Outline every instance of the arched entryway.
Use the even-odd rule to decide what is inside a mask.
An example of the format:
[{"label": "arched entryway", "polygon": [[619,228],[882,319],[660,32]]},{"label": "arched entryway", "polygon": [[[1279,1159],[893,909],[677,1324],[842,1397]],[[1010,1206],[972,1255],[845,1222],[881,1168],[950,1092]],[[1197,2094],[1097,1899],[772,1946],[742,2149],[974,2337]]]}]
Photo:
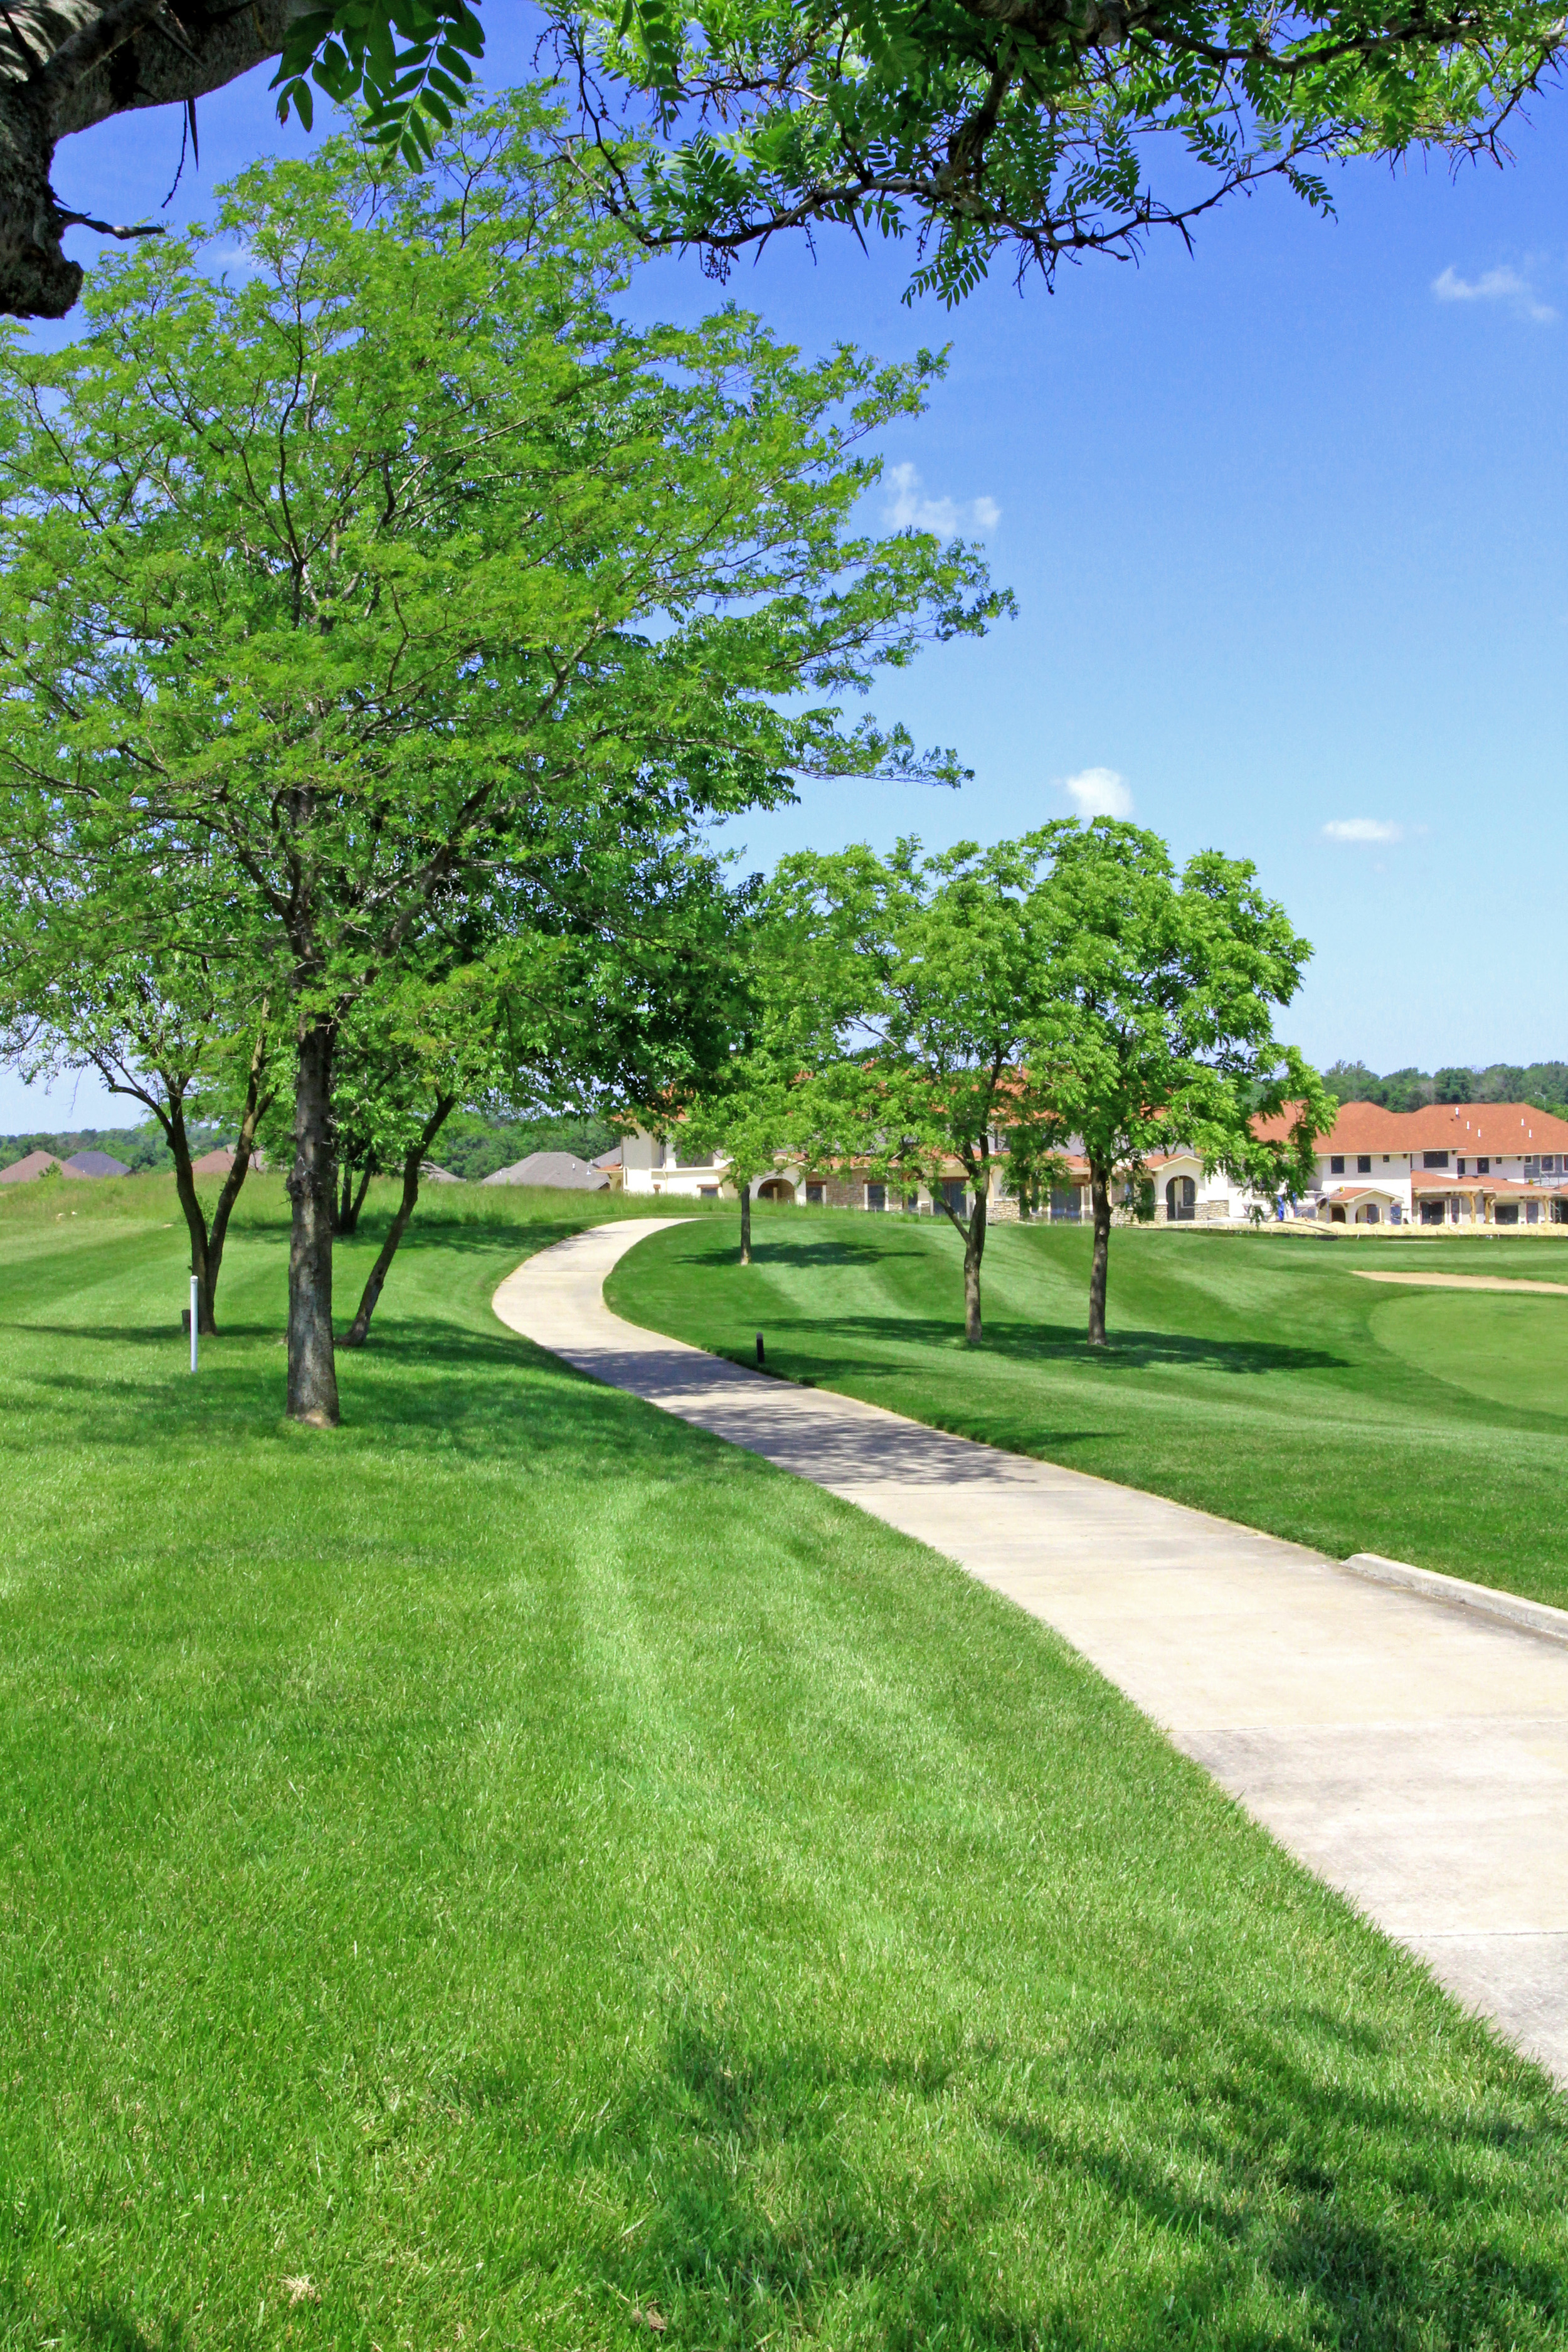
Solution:
[{"label": "arched entryway", "polygon": [[765,1179],[756,1186],[754,1197],[759,1201],[791,1203],[795,1201],[795,1187],[789,1180],[780,1177]]},{"label": "arched entryway", "polygon": [[1179,1176],[1169,1179],[1165,1186],[1166,1219],[1170,1222],[1188,1222],[1195,1220],[1196,1182],[1191,1176]]}]

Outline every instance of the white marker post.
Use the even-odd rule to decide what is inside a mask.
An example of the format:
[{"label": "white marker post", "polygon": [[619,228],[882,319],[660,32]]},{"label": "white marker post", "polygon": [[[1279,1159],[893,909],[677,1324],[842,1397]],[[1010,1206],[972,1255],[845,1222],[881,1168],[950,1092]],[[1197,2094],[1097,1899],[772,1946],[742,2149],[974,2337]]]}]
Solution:
[{"label": "white marker post", "polygon": [[198,1353],[199,1278],[194,1274],[191,1278],[190,1294],[190,1370],[193,1376],[197,1372]]}]

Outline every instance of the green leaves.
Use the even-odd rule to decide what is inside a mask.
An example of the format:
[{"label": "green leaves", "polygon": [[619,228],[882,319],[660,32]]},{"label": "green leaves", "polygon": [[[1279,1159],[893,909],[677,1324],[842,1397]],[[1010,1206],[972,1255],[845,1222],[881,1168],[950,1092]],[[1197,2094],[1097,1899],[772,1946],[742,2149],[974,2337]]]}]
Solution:
[{"label": "green leaves", "polygon": [[312,81],[342,107],[363,100],[363,124],[376,145],[417,171],[434,155],[436,131],[452,131],[455,112],[466,104],[474,80],[472,61],[484,54],[483,28],[468,0],[337,0],[333,6],[310,10],[292,21],[274,79],[279,121],[287,121],[291,107],[308,130],[313,121]]},{"label": "green leaves", "polygon": [[[737,253],[783,230],[829,223],[916,242],[910,294],[931,292],[951,306],[975,289],[999,255],[1021,276],[1101,251],[1128,256],[1161,226],[1185,236],[1225,195],[1278,178],[1315,210],[1331,208],[1323,163],[1363,154],[1399,155],[1416,146],[1495,153],[1500,127],[1562,56],[1568,27],[1560,0],[1470,0],[1435,14],[1384,0],[1307,0],[1286,9],[1241,0],[1030,0],[1006,8],[976,0],[700,0],[676,16],[670,0],[554,0],[560,50],[577,84],[601,184],[611,204],[650,245],[698,246],[721,277]],[[645,140],[626,135],[626,93],[646,99]]]},{"label": "green leaves", "polygon": [[[282,971],[292,1019],[387,1027],[387,994],[481,965],[494,975],[505,1019],[495,1049],[506,1082],[642,1087],[721,1060],[738,1021],[727,938],[737,910],[705,844],[715,820],[788,798],[798,773],[926,772],[902,730],[847,725],[837,701],[938,635],[983,629],[1001,605],[976,551],[851,531],[883,425],[919,410],[936,362],[886,369],[848,350],[808,365],[733,307],[689,330],[628,327],[609,302],[629,261],[624,233],[585,213],[542,147],[542,101],[526,92],[463,123],[428,170],[391,172],[351,142],[247,173],[225,192],[215,224],[96,272],[84,333],[63,350],[0,352],[0,832],[48,865],[115,860],[128,908],[150,860],[169,875],[222,869],[234,919],[207,927],[247,969]],[[429,1056],[400,1008],[411,1066]]]}]

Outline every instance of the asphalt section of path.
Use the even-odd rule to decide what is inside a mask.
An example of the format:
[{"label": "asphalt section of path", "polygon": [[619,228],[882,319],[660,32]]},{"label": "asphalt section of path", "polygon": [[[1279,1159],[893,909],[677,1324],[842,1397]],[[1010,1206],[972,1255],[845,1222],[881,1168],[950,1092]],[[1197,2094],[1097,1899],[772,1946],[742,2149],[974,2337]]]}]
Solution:
[{"label": "asphalt section of path", "polygon": [[1110,1482],[951,1436],[855,1399],[772,1380],[619,1319],[604,1304],[602,1283],[623,1254],[674,1219],[601,1225],[531,1257],[500,1286],[492,1304],[501,1321],[577,1368],[821,1486],[939,1551],[1058,1632],[1200,1763],[1291,1853],[1426,1962],[1451,1994],[1488,2017],[1568,2087],[1568,1646],[1524,1629],[1476,1618],[1418,1593],[1366,1582],[1321,1554]]}]

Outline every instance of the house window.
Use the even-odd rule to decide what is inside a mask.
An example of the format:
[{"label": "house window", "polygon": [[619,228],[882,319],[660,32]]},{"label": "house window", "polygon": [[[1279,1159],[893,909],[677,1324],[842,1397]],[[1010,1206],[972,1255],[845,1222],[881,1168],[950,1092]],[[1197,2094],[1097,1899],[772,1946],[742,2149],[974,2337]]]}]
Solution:
[{"label": "house window", "polygon": [[1342,1205],[1331,1205],[1330,1214],[1331,1223],[1342,1224],[1346,1223],[1346,1213]]},{"label": "house window", "polygon": [[1420,1204],[1420,1223],[1426,1226],[1438,1226],[1444,1223],[1444,1205],[1441,1200],[1423,1200]]},{"label": "house window", "polygon": [[1345,1159],[1343,1154],[1331,1156],[1330,1164],[1330,1172],[1333,1175],[1343,1175],[1345,1171]]},{"label": "house window", "polygon": [[945,1205],[952,1214],[962,1217],[965,1213],[965,1185],[963,1178],[945,1178],[941,1181],[941,1195]]},{"label": "house window", "polygon": [[805,1188],[807,1205],[825,1206],[826,1192],[825,1183],[808,1181]]},{"label": "house window", "polygon": [[1519,1222],[1519,1204],[1515,1202],[1498,1202],[1494,1212],[1496,1223],[1500,1225],[1517,1225]]},{"label": "house window", "polygon": [[1467,1159],[1463,1156],[1459,1156],[1456,1162],[1456,1172],[1463,1177],[1467,1171]]},{"label": "house window", "polygon": [[1540,1203],[1535,1201],[1531,1201],[1526,1205],[1525,1222],[1529,1224],[1536,1224],[1540,1218]]},{"label": "house window", "polygon": [[1448,1199],[1449,1221],[1456,1225],[1460,1222],[1461,1213],[1461,1200],[1458,1194],[1450,1194]]},{"label": "house window", "polygon": [[1483,1175],[1489,1173],[1490,1166],[1490,1157],[1478,1157],[1476,1163],[1477,1173]]},{"label": "house window", "polygon": [[718,1185],[703,1185],[699,1188],[700,1197],[706,1199],[718,1199],[720,1189]]},{"label": "house window", "polygon": [[919,1196],[918,1192],[911,1192],[905,1197],[903,1205],[906,1212],[912,1213],[918,1213],[920,1205]]},{"label": "house window", "polygon": [[1052,1187],[1050,1196],[1050,1217],[1054,1221],[1081,1222],[1080,1193],[1077,1187]]},{"label": "house window", "polygon": [[866,1207],[868,1211],[881,1212],[886,1211],[887,1202],[886,1186],[881,1183],[868,1183],[866,1190]]},{"label": "house window", "polygon": [[1372,1171],[1372,1157],[1370,1153],[1357,1155],[1357,1171],[1361,1174],[1370,1174]]},{"label": "house window", "polygon": [[1449,1165],[1449,1152],[1446,1149],[1436,1150],[1424,1150],[1422,1156],[1422,1164],[1425,1169],[1447,1169]]},{"label": "house window", "polygon": [[1389,1221],[1392,1224],[1398,1225],[1402,1223],[1403,1218],[1402,1204],[1396,1200],[1390,1204]]}]

